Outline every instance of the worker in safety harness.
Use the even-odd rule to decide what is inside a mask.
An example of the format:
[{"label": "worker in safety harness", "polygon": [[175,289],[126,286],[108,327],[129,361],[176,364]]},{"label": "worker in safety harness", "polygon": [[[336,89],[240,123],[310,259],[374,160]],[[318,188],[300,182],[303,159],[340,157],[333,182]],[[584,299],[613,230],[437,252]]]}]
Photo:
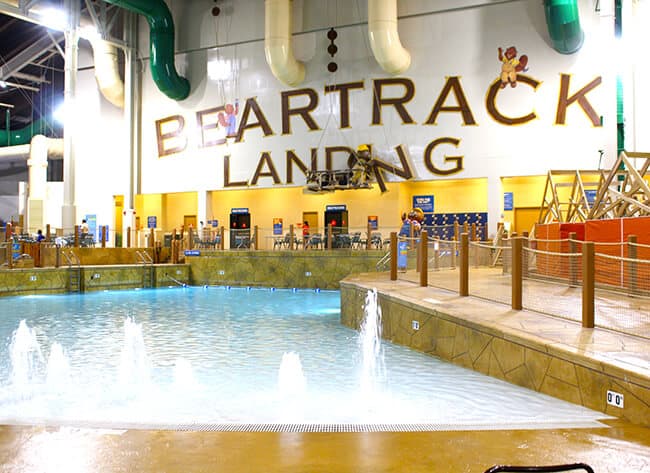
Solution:
[{"label": "worker in safety harness", "polygon": [[354,187],[358,187],[365,188],[369,187],[368,181],[371,175],[372,168],[371,165],[372,159],[368,145],[362,144],[358,146],[357,151],[352,158],[353,162],[350,167],[353,172],[351,182]]}]

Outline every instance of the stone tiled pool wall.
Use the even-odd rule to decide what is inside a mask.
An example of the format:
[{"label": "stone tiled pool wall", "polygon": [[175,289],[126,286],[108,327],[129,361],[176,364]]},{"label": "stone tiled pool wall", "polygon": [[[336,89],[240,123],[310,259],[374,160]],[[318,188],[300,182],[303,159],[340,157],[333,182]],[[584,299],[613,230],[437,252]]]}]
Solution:
[{"label": "stone tiled pool wall", "polygon": [[[136,265],[103,265],[99,266],[83,266],[79,268],[79,281],[81,285],[81,292],[87,292],[101,290],[131,289],[146,287],[161,287],[173,285],[190,283],[190,267],[186,265],[156,265],[152,266]],[[6,296],[36,294],[53,294],[70,292],[71,271],[76,271],[67,267],[59,268],[30,268],[6,270],[0,270],[0,296]],[[145,275],[145,271],[152,271],[152,276]]]},{"label": "stone tiled pool wall", "polygon": [[289,288],[295,287],[304,288],[338,289],[340,280],[354,273],[376,271],[377,263],[385,253],[381,251],[355,251],[345,250],[323,251],[219,251],[206,253],[198,257],[186,257],[185,261],[192,267],[192,285],[210,285],[265,286]]},{"label": "stone tiled pool wall", "polygon": [[[529,327],[509,330],[502,325],[484,322],[477,317],[476,307],[468,307],[466,311],[458,311],[459,305],[448,311],[444,304],[432,305],[412,299],[414,293],[407,297],[401,297],[398,291],[380,291],[378,295],[382,316],[383,337],[395,343],[407,346],[453,363],[506,381],[645,426],[650,426],[650,367],[636,371],[615,362],[610,364],[605,358],[578,348],[545,340]],[[364,300],[372,284],[341,281],[341,323],[358,330],[364,315]],[[624,408],[614,407],[606,403],[608,389],[624,395]],[[412,321],[417,321],[419,327],[415,331]]]}]

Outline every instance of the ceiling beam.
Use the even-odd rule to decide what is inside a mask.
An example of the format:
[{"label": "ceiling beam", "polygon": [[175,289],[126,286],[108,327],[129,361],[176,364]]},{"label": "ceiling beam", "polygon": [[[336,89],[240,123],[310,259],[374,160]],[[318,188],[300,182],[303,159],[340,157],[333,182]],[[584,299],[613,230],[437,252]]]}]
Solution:
[{"label": "ceiling beam", "polygon": [[5,63],[0,68],[0,80],[4,80],[20,70],[41,56],[52,47],[52,41],[59,42],[63,40],[63,33],[59,32],[54,32],[51,37],[48,35],[40,38]]},{"label": "ceiling beam", "polygon": [[39,88],[27,85],[21,84],[16,83],[3,80],[2,82],[7,86],[10,87],[19,88],[29,90],[35,92],[39,92],[40,90]]},{"label": "ceiling beam", "polygon": [[10,4],[0,1],[0,13],[25,21],[37,24],[42,24],[42,18],[38,16],[23,10],[20,8]]},{"label": "ceiling beam", "polygon": [[51,82],[48,80],[43,76],[38,76],[30,74],[19,72],[15,72],[12,76],[17,79],[21,79],[33,82],[50,84]]}]

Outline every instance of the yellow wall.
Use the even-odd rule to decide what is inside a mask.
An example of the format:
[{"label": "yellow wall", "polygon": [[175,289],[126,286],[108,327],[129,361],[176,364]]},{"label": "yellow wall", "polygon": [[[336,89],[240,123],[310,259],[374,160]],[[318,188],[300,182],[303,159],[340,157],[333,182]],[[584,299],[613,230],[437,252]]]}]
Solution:
[{"label": "yellow wall", "polygon": [[140,216],[141,228],[147,228],[147,218],[151,216],[155,216],[157,220],[157,228],[167,228],[163,216],[162,194],[149,194],[145,195],[136,195],[135,200],[135,205],[136,215]]},{"label": "yellow wall", "polygon": [[[213,215],[207,215],[208,219],[218,219],[220,225],[228,227],[231,208],[245,207],[250,209],[252,226],[257,225],[261,228],[270,229],[273,223],[273,218],[282,218],[285,230],[292,224],[297,225],[302,222],[302,214],[305,210],[318,212],[318,226],[323,232],[324,220],[324,213],[326,205],[346,204],[349,214],[349,227],[366,227],[368,215],[378,215],[380,226],[396,225],[399,220],[399,184],[389,184],[389,191],[382,195],[377,187],[370,190],[339,191],[325,194],[303,194],[303,187],[245,190],[217,191],[209,193],[210,206]],[[314,234],[316,229],[311,229]]]},{"label": "yellow wall", "polygon": [[[513,192],[513,198],[514,208],[536,207],[540,208],[544,195],[544,191],[547,179],[545,174],[540,176],[526,176],[502,178],[502,182],[503,192]],[[504,211],[504,221],[514,223],[515,219],[515,211]],[[566,179],[560,178],[560,182],[566,182]],[[511,231],[515,230],[513,225]]]},{"label": "yellow wall", "polygon": [[434,213],[487,212],[487,179],[481,178],[479,179],[447,180],[408,182],[401,183],[402,193],[402,200],[401,204],[402,212],[409,210],[412,206],[412,196],[417,195],[434,195]]},{"label": "yellow wall", "polygon": [[[324,231],[324,212],[327,205],[346,204],[349,214],[349,228],[362,229],[367,226],[367,217],[371,215],[379,217],[379,230],[390,231],[397,229],[401,224],[400,215],[412,208],[412,196],[417,195],[435,195],[435,213],[472,212],[487,212],[487,179],[467,179],[418,182],[387,183],[388,192],[382,194],[376,184],[371,190],[351,190],[320,194],[305,194],[302,187],[229,190],[208,192],[207,220],[218,220],[220,226],[228,227],[231,208],[249,208],[251,213],[251,225],[270,230],[273,224],[273,218],[282,218],[285,232],[292,223],[297,227],[302,221],[302,213],[312,211],[318,214],[318,230],[311,229],[312,233]],[[159,227],[168,232],[182,225],[184,215],[195,215],[199,212],[197,192],[171,194],[155,194],[139,196],[136,200],[136,211],[146,226],[146,216],[157,215]]]},{"label": "yellow wall", "polygon": [[198,203],[197,193],[193,192],[188,192],[184,193],[178,193],[164,194],[162,197],[162,208],[164,213],[163,217],[166,229],[170,230],[174,228],[180,230],[183,225],[183,219],[184,215],[197,215]]}]

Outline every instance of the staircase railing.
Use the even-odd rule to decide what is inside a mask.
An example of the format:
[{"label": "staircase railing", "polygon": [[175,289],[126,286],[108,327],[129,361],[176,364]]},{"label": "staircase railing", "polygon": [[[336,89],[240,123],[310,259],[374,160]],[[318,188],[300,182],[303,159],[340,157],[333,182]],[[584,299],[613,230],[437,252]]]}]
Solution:
[{"label": "staircase railing", "polygon": [[71,250],[61,251],[61,252],[68,266],[68,292],[81,292],[81,268],[80,261],[77,255]]},{"label": "staircase railing", "polygon": [[153,287],[154,271],[154,260],[146,251],[136,250],[135,254],[138,261],[142,266],[143,271],[142,274],[142,288],[149,288]]}]

